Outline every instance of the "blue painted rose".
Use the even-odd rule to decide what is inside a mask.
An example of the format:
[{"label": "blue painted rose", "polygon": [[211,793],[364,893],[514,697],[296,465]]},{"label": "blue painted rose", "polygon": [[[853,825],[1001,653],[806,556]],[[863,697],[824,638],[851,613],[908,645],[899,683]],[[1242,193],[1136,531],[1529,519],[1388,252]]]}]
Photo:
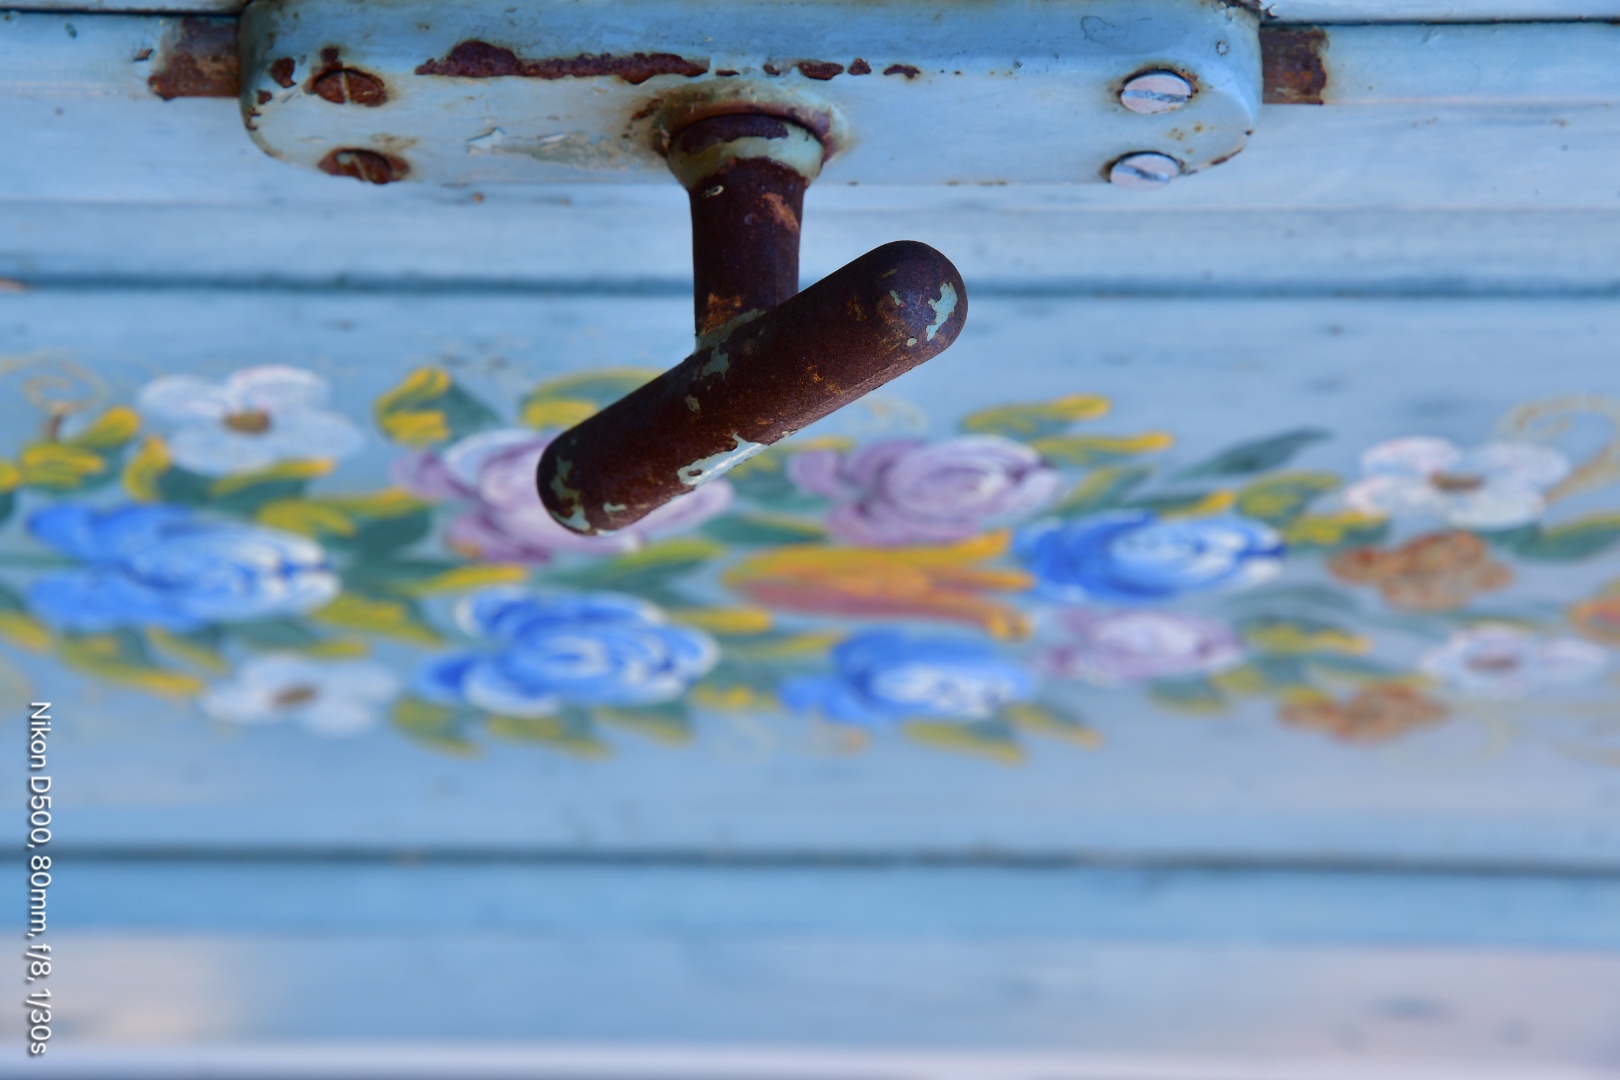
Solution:
[{"label": "blue painted rose", "polygon": [[633,705],[663,702],[679,697],[693,681],[711,669],[719,656],[713,640],[698,630],[668,624],[659,608],[637,598],[611,593],[534,595],[519,589],[491,589],[467,597],[458,608],[458,620],[468,632],[488,644],[486,648],[445,658],[429,666],[418,679],[417,690],[426,698],[444,704],[468,704],[507,717],[549,716],[565,704]]},{"label": "blue painted rose", "polygon": [[978,642],[941,638],[915,639],[893,631],[869,631],[846,640],[831,652],[838,671],[835,675],[790,679],[779,689],[784,704],[799,711],[817,711],[835,722],[875,726],[911,719],[981,720],[990,718],[1005,704],[1032,698],[1036,682],[1028,672],[1003,659]]},{"label": "blue painted rose", "polygon": [[30,517],[27,527],[38,540],[85,566],[42,574],[28,587],[31,609],[53,627],[76,631],[102,631],[124,626],[152,626],[185,632],[208,624],[304,613],[330,602],[341,588],[319,545],[302,536],[238,523],[210,521],[178,507],[127,505],[104,511],[66,503],[41,510]]},{"label": "blue painted rose", "polygon": [[1264,524],[1234,515],[1166,520],[1142,509],[1098,514],[1072,522],[1046,522],[1025,531],[1018,539],[1017,552],[1038,578],[1037,593],[1061,602],[1139,604],[1169,599],[1185,593],[1246,587],[1271,577],[1280,570],[1285,547],[1279,533]]}]

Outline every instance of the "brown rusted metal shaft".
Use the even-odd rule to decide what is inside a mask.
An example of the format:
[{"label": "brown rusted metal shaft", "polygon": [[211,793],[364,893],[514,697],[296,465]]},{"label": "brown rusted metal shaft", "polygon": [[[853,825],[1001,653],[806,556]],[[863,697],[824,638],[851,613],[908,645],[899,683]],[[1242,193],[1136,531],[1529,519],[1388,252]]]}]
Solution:
[{"label": "brown rusted metal shaft", "polygon": [[555,520],[581,533],[608,532],[628,526],[659,506],[722,473],[746,457],[846,405],[943,351],[956,339],[967,314],[967,297],[960,274],[943,254],[919,242],[899,241],[876,248],[763,315],[720,331],[681,364],[561,435],[545,450],[536,473],[540,497]]},{"label": "brown rusted metal shaft", "polygon": [[754,114],[732,114],[700,120],[682,129],[673,140],[669,156],[673,170],[689,190],[692,219],[695,323],[698,337],[716,332],[735,319],[767,312],[798,292],[800,233],[805,189],[819,169],[822,151],[819,142],[805,129],[776,117]]}]

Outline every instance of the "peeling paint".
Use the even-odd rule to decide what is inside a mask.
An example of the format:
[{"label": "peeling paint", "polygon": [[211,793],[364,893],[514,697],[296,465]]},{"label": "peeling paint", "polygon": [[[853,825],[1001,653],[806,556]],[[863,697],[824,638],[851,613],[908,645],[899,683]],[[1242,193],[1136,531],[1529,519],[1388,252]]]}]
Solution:
[{"label": "peeling paint", "polygon": [[737,465],[765,449],[767,444],[752,442],[733,432],[734,447],[707,456],[677,470],[680,481],[687,486],[696,487],[726,473]]},{"label": "peeling paint", "polygon": [[928,305],[935,313],[935,320],[925,328],[927,340],[933,341],[937,333],[954,312],[957,304],[958,297],[953,285],[942,282],[939,300],[927,300]]}]

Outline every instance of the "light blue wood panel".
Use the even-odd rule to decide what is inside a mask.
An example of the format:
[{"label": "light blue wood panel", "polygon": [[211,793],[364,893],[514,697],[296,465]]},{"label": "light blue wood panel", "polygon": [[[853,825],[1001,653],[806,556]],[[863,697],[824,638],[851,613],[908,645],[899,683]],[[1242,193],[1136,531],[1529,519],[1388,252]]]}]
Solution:
[{"label": "light blue wood panel", "polygon": [[[1395,873],[1025,869],[992,866],[507,864],[465,859],[414,865],[344,861],[62,860],[56,864],[53,990],[64,1003],[47,1067],[100,1076],[73,1063],[99,1060],[132,1074],[143,1058],[182,1077],[187,1045],[243,1068],[263,1042],[335,1060],[333,1039],[371,1045],[353,1055],[385,1074],[418,1040],[541,1041],[526,1052],[536,1075],[566,1074],[565,1047],[594,1044],[599,1063],[645,1076],[680,1075],[675,1060],[763,1047],[755,1076],[794,1076],[806,1053],[835,1055],[815,1075],[888,1075],[895,1052],[968,1054],[948,1076],[1043,1076],[1039,1051],[1066,1076],[1266,1076],[1275,1075],[1392,1076],[1489,1065],[1503,1075],[1611,1075],[1617,1065],[1609,1021],[1620,989],[1620,891],[1614,878]],[[463,1069],[438,1067],[440,1074],[483,1075],[476,1054]],[[632,1064],[653,1043],[680,1047]],[[972,1060],[999,1050],[1004,1072]],[[944,1061],[908,1072],[934,1076]]]},{"label": "light blue wood panel", "polygon": [[[1613,440],[1615,306],[1606,302],[1132,300],[994,297],[978,300],[957,348],[820,428],[822,462],[890,439],[921,440],[947,456],[992,444],[1061,478],[1040,506],[940,527],[867,495],[820,497],[802,469],[738,476],[729,509],[671,532],[630,560],[548,550],[497,502],[428,493],[431,508],[374,498],[412,452],[389,439],[421,435],[442,450],[458,426],[546,424],[589,406],[590,387],[547,381],[602,364],[664,365],[685,350],[686,301],[660,297],[89,291],[31,292],[2,299],[12,387],[42,373],[86,374],[99,404],[60,427],[70,441],[107,408],[142,404],[144,433],[119,450],[133,416],[116,411],[79,454],[41,446],[44,418],[24,392],[0,400],[19,486],[4,539],[13,612],[9,668],[55,705],[61,844],[791,851],[996,851],[1042,855],[1611,864],[1616,860],[1613,667],[1614,492],[1603,456]],[[35,516],[138,499],[178,508],[211,484],[215,496],[187,514],[315,536],[358,604],[327,611],[296,600],[284,618],[161,624],[122,609],[120,635],[88,631],[37,580],[124,564],[101,550],[69,558],[27,531]],[[421,678],[436,657],[493,649],[452,616],[462,597],[498,582],[637,594],[718,647],[723,663],[695,681],[684,705],[625,712],[582,689],[559,713],[489,721],[489,709],[425,700]],[[164,415],[141,390],[168,371],[219,381],[266,364],[292,364],[330,381],[332,424],[333,471],[315,479],[215,476],[173,464],[187,420]],[[1218,590],[1160,578],[1147,605],[1088,575],[1104,554],[1067,571],[1027,545],[1046,519],[1096,523],[1071,502],[1135,477],[1133,520],[1163,519],[1186,537],[1219,525],[1248,537]],[[1362,472],[1401,459],[1404,436],[1509,446],[1441,478],[1417,474],[1396,506]],[[843,698],[853,663],[900,663],[926,688]],[[900,548],[849,546],[880,511],[911,531]],[[1096,625],[1147,611],[1146,634],[1103,649]],[[378,397],[421,365],[453,380],[403,396]],[[1461,496],[1484,490],[1508,518],[1474,526]],[[264,654],[304,650],[286,687],[264,672]],[[372,701],[352,663],[380,665],[393,702]],[[370,718],[375,725],[353,739],[322,739],[306,728]],[[1518,454],[1551,470],[1526,479],[1500,463]],[[971,655],[966,682],[930,682]],[[324,692],[344,703],[335,713],[303,707]],[[332,572],[320,562],[306,579],[326,590]]]}]

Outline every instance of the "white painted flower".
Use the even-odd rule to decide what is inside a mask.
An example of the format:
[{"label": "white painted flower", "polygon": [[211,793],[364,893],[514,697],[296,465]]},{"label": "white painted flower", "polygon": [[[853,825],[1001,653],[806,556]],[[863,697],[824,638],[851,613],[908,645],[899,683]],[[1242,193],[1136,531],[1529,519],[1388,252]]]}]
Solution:
[{"label": "white painted flower", "polygon": [[232,681],[214,686],[199,702],[203,711],[215,719],[245,725],[294,722],[319,735],[334,737],[357,735],[376,723],[381,707],[398,692],[398,681],[385,667],[368,661],[318,661],[297,655],[273,653],[257,656],[242,664]]},{"label": "white painted flower", "polygon": [[1572,638],[1541,637],[1509,625],[1485,625],[1457,632],[1447,642],[1426,652],[1420,660],[1421,669],[1461,693],[1485,697],[1524,698],[1537,693],[1587,682],[1601,674],[1609,663],[1609,654],[1600,646]]},{"label": "white painted flower", "polygon": [[283,365],[267,365],[238,370],[222,383],[212,383],[187,375],[163,376],[143,387],[135,401],[141,412],[175,427],[168,444],[174,462],[185,469],[211,476],[260,470],[287,459],[340,458],[355,452],[363,443],[359,428],[345,416],[324,408],[330,391],[325,380],[311,372]]},{"label": "white painted flower", "polygon": [[1526,442],[1497,442],[1465,451],[1443,438],[1415,436],[1391,440],[1372,447],[1361,457],[1365,477],[1344,490],[1343,501],[1354,510],[1386,516],[1438,517],[1459,528],[1493,530],[1517,527],[1537,521],[1546,509],[1544,493],[1570,473],[1570,461],[1556,449]]}]

